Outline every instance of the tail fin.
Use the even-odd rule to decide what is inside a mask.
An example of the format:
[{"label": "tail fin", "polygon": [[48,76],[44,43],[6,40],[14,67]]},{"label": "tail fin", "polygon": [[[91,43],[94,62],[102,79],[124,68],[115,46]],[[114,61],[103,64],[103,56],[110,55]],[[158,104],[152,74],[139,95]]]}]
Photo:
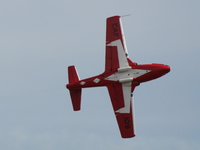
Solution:
[{"label": "tail fin", "polygon": [[75,66],[69,66],[68,68],[68,72],[69,84],[74,83],[79,81],[79,77],[76,70]]},{"label": "tail fin", "polygon": [[[82,89],[80,88],[74,89],[76,88],[71,89],[69,88],[71,98],[74,111],[77,111],[81,109],[81,95]],[[79,77],[76,70],[75,66],[69,66],[68,68],[68,72],[69,84],[72,84],[79,81]]]}]

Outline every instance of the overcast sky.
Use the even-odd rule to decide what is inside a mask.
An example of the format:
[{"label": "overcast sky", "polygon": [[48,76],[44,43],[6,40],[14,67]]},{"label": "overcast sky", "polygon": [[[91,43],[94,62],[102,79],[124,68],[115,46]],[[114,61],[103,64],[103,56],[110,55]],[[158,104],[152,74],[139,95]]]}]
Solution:
[{"label": "overcast sky", "polygon": [[[0,113],[0,150],[62,150],[66,149],[73,150],[103,150],[108,149],[119,150],[123,149],[130,150],[136,149],[141,150],[177,150],[200,149],[200,79],[200,71],[199,67],[200,61],[200,0],[194,0],[99,0],[36,0],[32,1],[24,0],[0,0]],[[115,15],[132,15],[122,18],[129,56],[132,60],[140,64],[153,63],[160,63],[169,65],[172,69],[170,73],[156,80],[141,84],[134,92],[135,106],[135,121],[136,137],[122,140],[112,108],[106,87],[84,89],[82,96],[82,110],[78,112],[73,111],[69,93],[65,86],[68,82],[67,69],[68,65],[76,65],[81,79],[102,73],[104,69],[105,51],[105,40],[106,18]]]}]

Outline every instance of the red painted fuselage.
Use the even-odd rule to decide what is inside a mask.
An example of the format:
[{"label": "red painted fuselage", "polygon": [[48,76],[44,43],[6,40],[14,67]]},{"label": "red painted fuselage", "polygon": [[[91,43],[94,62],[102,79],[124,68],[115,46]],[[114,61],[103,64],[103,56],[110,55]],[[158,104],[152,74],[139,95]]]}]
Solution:
[{"label": "red painted fuselage", "polygon": [[[149,81],[160,77],[164,75],[170,71],[170,67],[166,65],[160,64],[140,64],[129,62],[129,64],[131,67],[132,72],[126,74],[127,78],[126,76],[127,81],[132,80],[132,85],[135,86],[139,85],[141,83]],[[106,78],[115,73],[111,72],[105,72],[101,74],[96,76],[81,80],[71,84],[70,83],[65,86],[69,89],[85,88],[102,86],[106,86],[110,84],[113,84],[113,82],[120,82],[120,80],[114,81],[116,80],[107,80]],[[141,76],[140,73],[141,71],[144,71]]]}]

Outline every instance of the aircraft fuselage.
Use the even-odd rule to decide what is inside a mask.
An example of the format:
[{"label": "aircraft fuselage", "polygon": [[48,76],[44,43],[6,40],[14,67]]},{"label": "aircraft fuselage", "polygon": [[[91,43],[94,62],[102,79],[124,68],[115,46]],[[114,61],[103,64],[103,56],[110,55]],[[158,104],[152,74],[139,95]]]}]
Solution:
[{"label": "aircraft fuselage", "polygon": [[164,75],[170,71],[170,67],[166,65],[160,64],[138,64],[130,62],[129,64],[130,66],[129,68],[125,68],[120,70],[117,70],[111,73],[109,72],[110,73],[105,72],[99,75],[85,79],[81,80],[76,83],[71,84],[67,84],[67,88],[73,88],[77,89],[78,88],[84,88],[101,86],[105,86],[114,82],[117,82],[124,83],[132,81],[133,85],[137,86],[138,85],[143,82],[146,82],[160,77]]}]

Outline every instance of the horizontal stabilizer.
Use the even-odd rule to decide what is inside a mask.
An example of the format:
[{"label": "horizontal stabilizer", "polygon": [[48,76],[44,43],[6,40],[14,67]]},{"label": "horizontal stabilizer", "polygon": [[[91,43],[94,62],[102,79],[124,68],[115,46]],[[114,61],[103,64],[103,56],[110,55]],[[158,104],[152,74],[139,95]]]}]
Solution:
[{"label": "horizontal stabilizer", "polygon": [[77,111],[81,109],[81,95],[82,89],[69,89],[71,98],[74,111]]},{"label": "horizontal stabilizer", "polygon": [[[81,95],[82,89],[80,88],[75,88],[71,89],[69,88],[71,98],[74,111],[77,111],[81,109]],[[69,84],[73,84],[74,83],[79,82],[79,77],[77,72],[75,66],[69,66],[68,69],[68,76]]]}]

